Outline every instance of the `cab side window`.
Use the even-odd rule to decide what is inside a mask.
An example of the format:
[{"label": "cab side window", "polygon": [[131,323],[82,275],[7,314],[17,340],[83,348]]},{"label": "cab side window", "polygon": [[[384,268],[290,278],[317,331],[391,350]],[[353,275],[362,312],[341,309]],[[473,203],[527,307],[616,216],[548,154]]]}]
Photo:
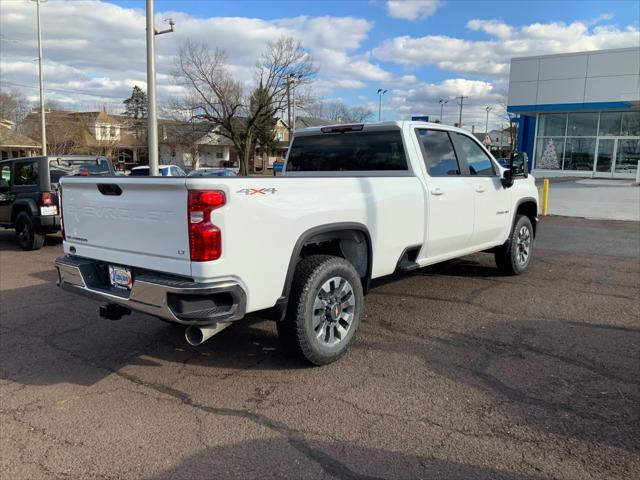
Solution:
[{"label": "cab side window", "polygon": [[11,183],[11,166],[8,162],[0,166],[0,190],[9,190]]},{"label": "cab side window", "polygon": [[460,166],[451,140],[447,131],[424,129],[417,129],[416,132],[425,164],[429,175],[433,177],[454,176],[461,175]]},{"label": "cab side window", "polygon": [[29,186],[38,184],[38,165],[37,161],[24,161],[22,162],[16,162],[14,168],[15,176],[14,181],[14,185],[19,186]]},{"label": "cab side window", "polygon": [[475,141],[465,135],[456,133],[456,144],[462,151],[467,161],[470,175],[485,176],[496,176],[497,174],[494,164],[489,157]]}]

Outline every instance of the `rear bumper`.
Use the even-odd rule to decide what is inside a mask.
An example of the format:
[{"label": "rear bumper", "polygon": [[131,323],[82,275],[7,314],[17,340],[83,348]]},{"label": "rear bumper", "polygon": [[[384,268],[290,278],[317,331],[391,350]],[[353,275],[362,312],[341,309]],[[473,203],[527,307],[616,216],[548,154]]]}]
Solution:
[{"label": "rear bumper", "polygon": [[226,281],[210,283],[198,283],[159,274],[146,273],[135,275],[131,291],[110,286],[105,280],[101,270],[104,264],[85,258],[70,256],[61,256],[56,259],[55,264],[59,277],[58,286],[65,290],[79,294],[105,303],[116,304],[128,309],[141,312],[173,322],[185,325],[209,325],[222,321],[228,322],[241,319],[245,316],[246,302],[246,294],[239,284],[232,281]]},{"label": "rear bumper", "polygon": [[41,231],[47,233],[52,233],[60,230],[60,215],[48,215],[46,216],[32,216],[32,220],[37,231]]}]

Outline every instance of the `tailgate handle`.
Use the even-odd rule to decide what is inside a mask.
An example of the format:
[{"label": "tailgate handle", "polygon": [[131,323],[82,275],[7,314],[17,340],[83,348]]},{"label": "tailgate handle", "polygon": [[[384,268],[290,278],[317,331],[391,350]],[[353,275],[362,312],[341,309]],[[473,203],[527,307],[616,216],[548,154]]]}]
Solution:
[{"label": "tailgate handle", "polygon": [[100,192],[104,195],[119,196],[122,194],[122,189],[116,184],[97,184],[97,187]]}]

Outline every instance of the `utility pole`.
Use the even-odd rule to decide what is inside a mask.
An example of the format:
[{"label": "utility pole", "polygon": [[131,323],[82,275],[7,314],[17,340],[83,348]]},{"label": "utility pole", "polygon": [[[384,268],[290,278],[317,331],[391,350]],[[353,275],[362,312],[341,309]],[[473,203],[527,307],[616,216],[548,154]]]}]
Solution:
[{"label": "utility pole", "polygon": [[440,123],[442,123],[443,117],[443,113],[444,105],[450,100],[441,99],[440,98],[439,103],[441,107],[440,118]]},{"label": "utility pole", "polygon": [[384,94],[388,92],[388,90],[384,89],[378,89],[377,94],[378,92],[379,98],[379,111],[378,120],[380,123],[381,119],[381,110],[382,98]]},{"label": "utility pole", "polygon": [[41,0],[36,0],[37,16],[37,25],[38,47],[39,82],[40,113],[40,117],[42,156],[47,156],[46,131],[45,112],[44,93],[43,55],[42,50],[41,20],[40,9]]},{"label": "utility pole", "polygon": [[156,80],[155,55],[155,36],[175,31],[173,19],[168,19],[170,28],[162,31],[156,31],[154,17],[154,0],[146,0],[146,32],[147,54],[147,77],[148,119],[148,144],[149,176],[158,176],[158,142],[157,119]]},{"label": "utility pole", "polygon": [[460,99],[460,104],[459,117],[458,128],[462,128],[462,119],[463,103],[465,98],[470,98],[467,96],[462,95],[455,98]]}]

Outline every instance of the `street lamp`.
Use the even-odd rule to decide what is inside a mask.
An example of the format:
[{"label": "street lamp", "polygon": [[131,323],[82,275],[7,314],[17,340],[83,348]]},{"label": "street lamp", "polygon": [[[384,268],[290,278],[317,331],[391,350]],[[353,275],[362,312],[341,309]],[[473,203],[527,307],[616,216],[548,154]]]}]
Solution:
[{"label": "street lamp", "polygon": [[492,107],[491,106],[487,106],[485,107],[486,115],[485,134],[485,136],[488,135],[488,123],[489,113],[492,109]]},{"label": "street lamp", "polygon": [[173,32],[175,24],[171,18],[166,20],[170,28],[159,31],[155,29],[154,8],[154,0],[146,0],[146,27],[147,67],[147,88],[148,110],[148,152],[149,176],[158,176],[158,142],[157,119],[156,84],[155,49],[155,36],[167,33]]},{"label": "street lamp", "polygon": [[39,83],[40,118],[41,138],[41,153],[43,156],[47,156],[46,133],[45,116],[44,93],[44,78],[43,65],[42,42],[41,25],[40,4],[46,2],[46,0],[34,0],[37,6],[36,8],[37,26],[38,48]]},{"label": "street lamp", "polygon": [[441,99],[440,98],[439,103],[441,107],[440,119],[440,123],[442,123],[443,116],[443,112],[444,106],[450,100]]},{"label": "street lamp", "polygon": [[389,91],[385,89],[378,89],[377,92],[379,96],[379,110],[378,121],[381,121],[381,112],[382,96]]},{"label": "street lamp", "polygon": [[302,75],[296,75],[292,73],[287,76],[287,81],[288,111],[288,117],[289,127],[290,133],[295,133],[296,113],[295,94],[295,90],[296,82],[300,82]]}]

